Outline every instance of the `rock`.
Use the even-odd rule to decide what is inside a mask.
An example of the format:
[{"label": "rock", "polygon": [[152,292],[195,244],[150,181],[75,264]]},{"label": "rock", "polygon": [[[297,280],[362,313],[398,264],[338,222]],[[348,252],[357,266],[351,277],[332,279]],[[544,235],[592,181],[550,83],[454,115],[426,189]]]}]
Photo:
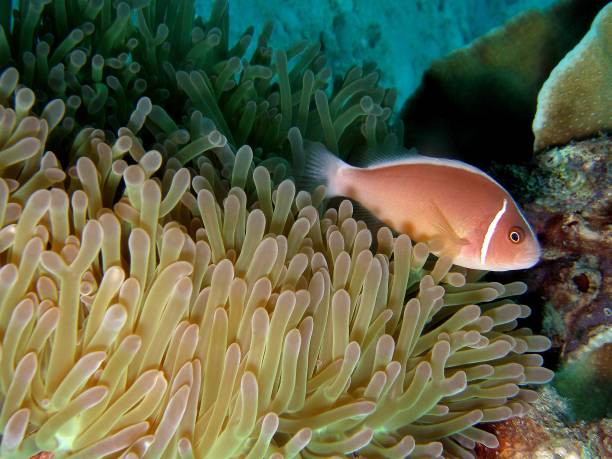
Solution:
[{"label": "rock", "polygon": [[519,163],[531,160],[534,140],[531,126],[535,112],[538,92],[554,67],[563,57],[584,36],[596,14],[608,2],[600,0],[566,0],[546,10],[526,12],[461,49],[434,63],[426,73],[418,90],[405,104],[402,115],[405,127],[405,144],[429,155],[452,156],[486,168],[492,160],[502,163]]},{"label": "rock", "polygon": [[612,404],[612,388],[609,383],[612,377],[612,232],[609,219],[612,209],[612,140],[603,137],[537,153],[531,168],[508,166],[504,172],[509,178],[514,173],[513,195],[519,200],[528,219],[533,225],[543,248],[541,263],[522,273],[511,272],[498,274],[497,279],[502,282],[519,277],[529,285],[529,292],[523,300],[533,306],[536,312],[528,325],[537,330],[543,326],[543,333],[553,340],[553,348],[545,356],[549,368],[557,368],[555,378],[549,387],[541,393],[541,400],[536,404],[534,412],[523,418],[491,425],[491,429],[500,439],[500,449],[479,448],[477,457],[481,459],[504,459],[612,457],[612,425],[610,408]]},{"label": "rock", "polygon": [[540,186],[540,192],[533,202],[523,204],[523,208],[534,228],[543,248],[542,261],[534,268],[524,274],[534,301],[543,305],[545,331],[559,350],[562,362],[570,360],[574,354],[599,336],[612,328],[612,231],[609,218],[612,207],[611,178],[612,139],[585,141],[561,148],[556,148],[537,156],[537,167],[534,173]]},{"label": "rock", "polygon": [[612,387],[609,383],[612,379],[612,329],[608,328],[607,332],[603,332],[597,337],[591,340],[588,346],[584,346],[558,371],[553,384],[559,393],[567,399],[576,418],[582,420],[591,421],[607,417],[612,417]]},{"label": "rock", "polygon": [[590,30],[574,49],[567,54],[553,70],[543,86],[538,96],[537,110],[533,124],[535,139],[534,149],[539,150],[555,145],[567,144],[570,140],[583,138],[594,135],[602,131],[612,131],[612,4],[608,4],[597,16]]}]

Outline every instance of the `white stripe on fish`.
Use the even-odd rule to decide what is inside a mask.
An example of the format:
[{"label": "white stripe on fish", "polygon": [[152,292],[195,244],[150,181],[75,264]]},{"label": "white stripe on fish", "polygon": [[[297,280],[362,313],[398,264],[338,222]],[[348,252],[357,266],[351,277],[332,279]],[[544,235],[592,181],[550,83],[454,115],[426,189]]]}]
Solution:
[{"label": "white stripe on fish", "polygon": [[501,208],[496,214],[489,225],[487,231],[485,235],[481,249],[480,260],[481,264],[485,264],[487,253],[494,233],[502,217],[506,211],[507,207],[507,199],[503,199],[503,204]]}]

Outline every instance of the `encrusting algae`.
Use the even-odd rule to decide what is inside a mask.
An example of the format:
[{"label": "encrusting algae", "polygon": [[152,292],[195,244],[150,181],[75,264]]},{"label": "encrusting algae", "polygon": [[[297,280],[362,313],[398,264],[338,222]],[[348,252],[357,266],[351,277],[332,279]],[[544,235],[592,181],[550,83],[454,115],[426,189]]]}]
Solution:
[{"label": "encrusting algae", "polygon": [[[193,161],[179,161],[143,147],[131,128],[121,127],[116,136],[89,127],[80,131],[62,156],[45,149],[47,139],[62,122],[66,106],[59,100],[50,101],[39,116],[30,113],[35,100],[31,90],[17,85],[18,73],[10,68],[0,76],[0,334],[1,457],[22,458],[47,450],[62,458],[232,458],[340,457],[354,453],[367,457],[470,457],[476,442],[495,448],[497,439],[477,425],[521,415],[538,394],[523,386],[548,382],[553,373],[541,367],[550,340],[516,324],[531,309],[510,299],[526,291],[520,281],[504,285],[480,280],[483,273],[453,266],[450,258],[431,258],[428,246],[382,228],[374,237],[363,222],[354,220],[349,200],[321,214],[324,189],[299,193],[291,180],[274,181],[265,165],[255,166],[251,147],[211,149]],[[293,139],[301,141],[300,130],[293,130]]]}]

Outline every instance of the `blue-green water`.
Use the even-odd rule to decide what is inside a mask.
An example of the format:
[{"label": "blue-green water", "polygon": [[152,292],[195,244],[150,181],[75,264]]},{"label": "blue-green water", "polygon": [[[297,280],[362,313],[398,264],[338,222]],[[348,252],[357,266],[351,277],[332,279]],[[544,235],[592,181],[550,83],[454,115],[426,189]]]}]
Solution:
[{"label": "blue-green water", "polygon": [[[382,71],[382,84],[398,88],[399,101],[405,99],[418,86],[423,73],[433,61],[470,42],[523,11],[530,8],[544,8],[554,4],[553,0],[302,0],[235,0],[230,3],[231,35],[236,40],[247,27],[253,25],[260,30],[266,22],[270,21],[275,25],[270,45],[280,48],[287,48],[301,40],[316,41],[320,38],[330,62],[337,71],[341,72],[353,65],[369,61],[375,62]],[[196,11],[206,17],[210,10],[211,0],[199,0]]]}]

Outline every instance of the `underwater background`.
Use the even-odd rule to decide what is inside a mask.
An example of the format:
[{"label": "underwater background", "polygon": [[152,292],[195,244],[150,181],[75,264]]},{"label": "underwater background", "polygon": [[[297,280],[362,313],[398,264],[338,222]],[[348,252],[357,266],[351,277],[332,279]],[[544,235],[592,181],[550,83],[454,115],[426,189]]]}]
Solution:
[{"label": "underwater background", "polygon": [[[247,458],[395,457],[470,458],[612,458],[612,141],[612,3],[599,0],[324,0],[318,1],[0,0],[0,457]],[[542,251],[539,263],[531,269],[489,273],[458,266],[430,241],[421,241],[372,220],[356,201],[328,197],[308,180],[313,141],[344,161],[362,166],[386,157],[404,159],[409,151],[475,165],[506,188],[536,232]]]},{"label": "underwater background", "polygon": [[[231,38],[236,39],[250,25],[274,22],[274,30],[270,42],[273,47],[287,48],[299,41],[304,40],[311,42],[320,40],[331,65],[340,73],[355,65],[370,61],[375,63],[381,71],[381,81],[383,85],[397,88],[399,100],[404,100],[416,90],[424,73],[434,60],[439,58],[483,35],[526,9],[534,8],[543,9],[553,4],[554,0],[514,0],[417,1],[289,1],[281,3],[242,0],[230,2],[230,14],[232,18]],[[209,10],[212,1],[198,1],[195,10],[202,14]]]}]

